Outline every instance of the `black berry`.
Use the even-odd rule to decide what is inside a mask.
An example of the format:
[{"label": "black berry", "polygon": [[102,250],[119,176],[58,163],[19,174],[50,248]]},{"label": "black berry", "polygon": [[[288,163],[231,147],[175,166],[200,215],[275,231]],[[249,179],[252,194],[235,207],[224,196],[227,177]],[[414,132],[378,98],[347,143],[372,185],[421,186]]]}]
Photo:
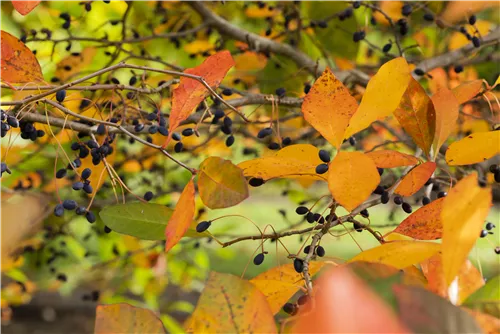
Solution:
[{"label": "black berry", "polygon": [[199,233],[201,233],[207,230],[211,225],[211,221],[203,221],[199,223],[198,223],[196,227],[196,231]]},{"label": "black berry", "polygon": [[303,206],[300,206],[296,208],[296,213],[300,215],[304,215],[309,212],[309,209],[307,207]]},{"label": "black berry", "polygon": [[56,94],[56,100],[61,103],[65,100],[66,94],[66,90],[59,90]]},{"label": "black berry", "polygon": [[304,265],[302,260],[297,258],[295,258],[294,261],[294,268],[297,273],[302,273],[303,271],[303,267]]},{"label": "black berry", "polygon": [[253,262],[255,265],[259,265],[263,263],[264,259],[264,253],[260,253],[258,254],[254,257]]},{"label": "black berry", "polygon": [[327,172],[328,170],[328,164],[321,164],[315,167],[317,168],[315,170],[317,174],[323,174]]},{"label": "black berry", "polygon": [[405,201],[402,205],[403,210],[407,213],[409,214],[412,213],[412,208],[410,204],[406,202]]},{"label": "black berry", "polygon": [[260,178],[251,178],[249,181],[249,185],[251,185],[253,187],[258,187],[264,184],[264,180]]},{"label": "black berry", "polygon": [[262,129],[258,132],[257,137],[261,139],[266,137],[272,134],[272,128],[269,127],[267,128]]},{"label": "black berry", "polygon": [[330,154],[325,150],[320,150],[319,153],[319,157],[322,161],[326,163],[330,162],[331,158],[330,159]]},{"label": "black berry", "polygon": [[149,201],[154,198],[152,197],[154,196],[152,192],[151,191],[147,191],[144,195],[143,198],[144,196],[144,200]]}]

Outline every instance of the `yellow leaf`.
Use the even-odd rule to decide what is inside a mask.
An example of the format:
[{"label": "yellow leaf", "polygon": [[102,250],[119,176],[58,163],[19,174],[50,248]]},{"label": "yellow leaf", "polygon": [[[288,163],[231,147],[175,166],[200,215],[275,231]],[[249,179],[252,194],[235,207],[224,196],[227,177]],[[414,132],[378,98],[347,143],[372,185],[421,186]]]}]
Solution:
[{"label": "yellow leaf", "polygon": [[449,286],[458,274],[480,234],[482,227],[487,216],[491,205],[491,190],[487,188],[481,188],[478,184],[477,174],[473,173],[461,180],[449,193],[445,198],[441,214],[441,218],[443,223],[443,240],[442,244],[443,262],[443,267],[446,285]]},{"label": "yellow leaf", "polygon": [[[381,10],[390,17],[393,21],[397,21],[398,19],[402,18],[402,8],[404,4],[402,1],[381,1],[379,4]],[[376,11],[377,12],[373,12],[373,15],[377,21],[387,26],[389,25],[389,21],[380,12]]]},{"label": "yellow leaf", "polygon": [[320,175],[316,174],[315,170],[316,166],[322,163],[318,155],[319,150],[315,147],[309,144],[298,144],[285,147],[272,156],[254,159],[240,163],[238,167],[242,169],[245,176],[249,176],[266,180],[277,178],[304,178],[318,180],[325,178]]},{"label": "yellow leaf", "polygon": [[380,150],[376,151],[372,151],[365,154],[372,159],[377,167],[382,168],[391,168],[405,166],[412,166],[418,164],[419,160],[414,156],[396,151],[390,150]]},{"label": "yellow leaf", "polygon": [[194,217],[195,209],[195,188],[193,179],[191,179],[184,189],[180,196],[173,213],[170,218],[165,229],[166,243],[165,251],[167,252],[174,246],[175,246],[184,235],[188,229]]},{"label": "yellow leaf", "polygon": [[273,315],[264,295],[251,283],[232,275],[212,272],[201,295],[195,310],[190,318],[186,323],[186,331],[189,333],[276,333],[277,331]]},{"label": "yellow leaf", "polygon": [[420,165],[419,165],[414,168],[407,174],[403,178],[395,190],[395,194],[396,193],[403,196],[410,196],[414,194],[420,190],[432,175],[436,168],[436,163],[432,162],[426,162]]},{"label": "yellow leaf", "polygon": [[[302,275],[296,272],[292,263],[273,268],[261,274],[250,280],[266,297],[272,312],[274,314],[278,313],[283,305],[303,286],[303,280]],[[325,264],[324,262],[313,261],[309,263],[309,272],[312,278]]]},{"label": "yellow leaf", "polygon": [[459,104],[452,91],[445,87],[441,87],[437,93],[433,95],[431,99],[434,106],[435,114],[435,131],[433,145],[432,145],[434,152],[434,157],[436,157],[441,146],[456,127],[459,111]]},{"label": "yellow leaf", "polygon": [[474,133],[462,139],[451,144],[446,151],[445,158],[448,165],[466,165],[478,163],[487,160],[500,153],[500,131],[490,131],[488,132],[482,132]]},{"label": "yellow leaf", "polygon": [[448,2],[446,8],[442,14],[442,20],[449,23],[454,23],[463,20],[465,16],[476,13],[486,8],[494,7],[499,5],[497,1],[477,1],[452,1]]},{"label": "yellow leaf", "polygon": [[476,80],[472,81],[466,82],[452,89],[452,91],[459,104],[462,104],[468,101],[474,97],[479,94],[483,87],[483,80]]},{"label": "yellow leaf", "polygon": [[211,209],[224,208],[233,206],[239,203],[248,197],[248,186],[241,169],[234,165],[231,161],[216,157],[209,157],[203,161],[200,167],[198,183],[199,193],[204,204]]},{"label": "yellow leaf", "polygon": [[410,82],[404,94],[398,107],[394,112],[394,114],[398,121],[404,129],[412,138],[415,143],[428,155],[433,141],[435,131],[436,115],[432,102],[421,85],[415,79],[411,78]]},{"label": "yellow leaf", "polygon": [[72,54],[66,57],[59,62],[56,69],[55,73],[55,77],[56,77],[63,82],[72,77],[76,74],[80,72],[87,66],[91,64],[94,60],[97,50],[93,47],[88,47],[81,52],[77,55]]},{"label": "yellow leaf", "polygon": [[352,115],[356,112],[357,102],[351,95],[346,87],[333,74],[328,67],[318,79],[317,79],[309,92],[305,97],[301,109],[305,119],[309,123],[326,139],[335,147],[338,149],[344,138],[344,134]]},{"label": "yellow leaf", "polygon": [[214,45],[208,41],[204,40],[197,39],[194,41],[189,43],[184,46],[184,51],[185,51],[190,54],[196,54],[205,52],[214,48]]},{"label": "yellow leaf", "polygon": [[392,60],[384,64],[373,78],[369,82],[358,109],[351,119],[345,137],[347,138],[360,131],[368,127],[372,122],[383,119],[391,114],[398,106],[411,78],[409,66],[404,58],[400,57]]},{"label": "yellow leaf", "polygon": [[419,263],[439,252],[441,245],[436,243],[417,241],[395,241],[391,242],[388,242],[374,248],[362,252],[347,262],[362,261],[380,263],[393,266],[399,269],[403,269],[415,264]]},{"label": "yellow leaf", "polygon": [[96,317],[94,334],[125,333],[129,334],[152,333],[156,333],[160,334],[166,332],[161,321],[151,310],[137,307],[124,303],[119,304],[103,305],[98,305],[96,311]]},{"label": "yellow leaf", "polygon": [[360,152],[339,152],[332,162],[330,163],[328,175],[328,182],[329,188],[335,200],[343,206],[346,210],[351,211],[368,198],[380,182],[380,177],[377,168],[372,160],[366,155]]},{"label": "yellow leaf", "polygon": [[453,289],[449,289],[445,282],[442,264],[442,258],[441,254],[437,254],[421,263],[422,270],[428,282],[428,289],[434,293],[450,300],[454,304],[459,305],[472,293],[484,285],[484,281],[481,274],[472,264],[468,259],[460,269],[455,287]]}]

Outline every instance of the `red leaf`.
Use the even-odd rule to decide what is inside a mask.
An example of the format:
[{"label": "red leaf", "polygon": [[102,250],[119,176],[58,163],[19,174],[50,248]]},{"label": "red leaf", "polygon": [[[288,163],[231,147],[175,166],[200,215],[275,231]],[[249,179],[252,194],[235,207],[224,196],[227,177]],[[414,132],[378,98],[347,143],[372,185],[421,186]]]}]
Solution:
[{"label": "red leaf", "polygon": [[1,31],[1,64],[2,76],[1,80],[8,83],[18,83],[43,82],[43,75],[39,64],[35,56],[27,46],[17,38],[4,31]]},{"label": "red leaf", "polygon": [[396,189],[395,192],[400,195],[405,196],[410,196],[418,192],[427,181],[431,177],[434,172],[436,168],[436,163],[432,162],[427,162],[413,168],[408,174],[406,174],[403,178],[401,182]]},{"label": "red leaf", "polygon": [[366,153],[366,155],[370,157],[374,162],[377,167],[382,168],[391,168],[405,166],[412,166],[418,164],[419,160],[414,156],[403,153],[397,151],[387,150],[380,150]]},{"label": "red leaf", "polygon": [[[191,113],[210,93],[202,83],[194,79],[185,77],[181,77],[179,86],[173,91],[172,108],[170,116],[169,130],[170,134],[178,127],[180,123],[188,117]],[[235,63],[229,51],[222,51],[209,57],[199,66],[185,70],[184,73],[198,76],[202,76],[206,83],[214,89],[218,87],[228,71]]]},{"label": "red leaf", "polygon": [[174,246],[175,246],[184,235],[188,229],[194,217],[195,207],[195,188],[193,179],[191,179],[184,189],[179,199],[172,215],[169,220],[165,231],[166,241],[165,251],[167,252]]},{"label": "red leaf", "polygon": [[444,198],[440,198],[420,208],[404,220],[393,232],[402,234],[420,240],[432,240],[441,238],[443,229],[441,218],[441,211]]},{"label": "red leaf", "polygon": [[22,15],[24,16],[31,12],[41,1],[11,1],[13,6],[16,10],[18,12]]}]

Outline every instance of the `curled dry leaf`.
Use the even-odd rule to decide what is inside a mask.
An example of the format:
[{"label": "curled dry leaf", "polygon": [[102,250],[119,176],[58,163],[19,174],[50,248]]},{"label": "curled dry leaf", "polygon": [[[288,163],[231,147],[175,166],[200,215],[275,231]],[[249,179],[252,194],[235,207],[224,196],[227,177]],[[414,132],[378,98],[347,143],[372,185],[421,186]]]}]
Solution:
[{"label": "curled dry leaf", "polygon": [[436,115],[433,104],[423,88],[415,79],[411,78],[406,90],[397,109],[393,113],[406,132],[410,135],[415,143],[422,149],[425,154],[429,154],[434,138],[436,119]]},{"label": "curled dry leaf", "polygon": [[366,153],[367,156],[371,158],[377,167],[382,168],[392,168],[404,166],[410,166],[417,165],[419,161],[417,158],[411,155],[391,150],[379,150]]},{"label": "curled dry leaf", "polygon": [[434,157],[436,157],[441,146],[452,132],[455,130],[459,113],[459,103],[452,91],[442,86],[438,91],[431,99],[433,104],[436,115],[434,140],[432,145],[434,154]]},{"label": "curled dry leaf", "polygon": [[42,1],[18,1],[14,0],[12,1],[11,1],[13,6],[16,10],[18,12],[22,15],[24,16],[30,13],[34,8],[38,6],[38,4]]},{"label": "curled dry leaf", "polygon": [[251,283],[232,275],[212,272],[201,295],[195,310],[192,315],[187,321],[185,326],[187,333],[276,333],[276,327],[273,315],[264,295]]},{"label": "curled dry leaf", "polygon": [[[172,104],[172,108],[169,120],[169,129],[170,135],[178,127],[180,123],[188,117],[192,112],[210,93],[206,87],[200,82],[194,79],[182,76],[178,87],[173,91]],[[203,63],[196,67],[185,70],[184,73],[203,77],[204,81],[212,88],[217,88],[229,70],[235,63],[229,51],[225,50],[212,55],[206,59]]]},{"label": "curled dry leaf", "polygon": [[395,190],[395,194],[396,193],[402,196],[410,196],[414,194],[420,190],[432,175],[436,168],[436,163],[432,162],[426,162],[417,166],[405,175]]},{"label": "curled dry leaf", "polygon": [[248,197],[248,186],[241,169],[228,160],[216,157],[209,157],[202,162],[199,171],[198,187],[200,196],[204,204],[211,209],[224,208],[233,206],[239,203]]},{"label": "curled dry leaf", "polygon": [[148,309],[136,307],[126,303],[119,303],[121,304],[102,305],[98,305],[96,309],[96,318],[94,332],[96,334],[123,333],[132,334],[140,334],[144,333],[157,334],[162,334],[166,332],[161,320],[157,316],[155,313]]},{"label": "curled dry leaf", "polygon": [[391,114],[397,108],[404,93],[411,79],[410,70],[405,59],[400,56],[382,65],[377,73],[369,82],[367,86],[361,102],[357,110],[352,117],[349,123],[345,136],[347,138],[360,131],[368,127],[372,122],[383,119]]},{"label": "curled dry leaf", "polygon": [[30,49],[22,42],[17,38],[10,34],[2,30],[1,33],[1,63],[2,75],[1,80],[10,84],[19,83],[42,82],[44,81],[42,71],[37,59]]},{"label": "curled dry leaf", "polygon": [[445,282],[449,286],[458,274],[480,234],[482,227],[490,209],[492,199],[491,190],[487,188],[481,188],[478,184],[477,174],[473,173],[461,180],[456,186],[451,189],[449,193],[445,198],[441,214],[443,225],[442,257]]},{"label": "curled dry leaf", "polygon": [[[274,314],[278,313],[283,305],[303,286],[303,279],[302,275],[296,272],[292,263],[287,264],[275,267],[261,274],[250,280],[266,297],[272,312]],[[325,262],[311,261],[309,264],[309,275],[313,276],[326,264]]]},{"label": "curled dry leaf", "polygon": [[357,102],[344,85],[334,75],[328,67],[319,78],[315,82],[311,89],[304,99],[302,106],[302,112],[306,121],[310,124],[327,140],[338,149],[344,138],[345,131],[348,125],[351,116],[355,113],[358,106]]},{"label": "curled dry leaf", "polygon": [[439,198],[429,204],[422,207],[403,220],[393,232],[408,236],[409,237],[420,240],[432,240],[441,238],[443,229],[441,218],[441,214],[444,198]]},{"label": "curled dry leaf", "polygon": [[322,163],[318,155],[319,150],[311,144],[298,144],[288,146],[278,151],[275,155],[246,161],[237,165],[242,169],[245,176],[249,177],[262,178],[264,181],[275,178],[301,178],[317,180],[325,179],[320,175],[316,174],[315,170],[316,166]]},{"label": "curled dry leaf", "polygon": [[374,248],[366,250],[357,255],[348,262],[362,261],[378,263],[389,265],[399,269],[403,269],[415,264],[419,263],[440,251],[441,246],[435,243],[418,241],[395,241],[391,242],[388,242]]},{"label": "curled dry leaf", "polygon": [[193,179],[191,179],[185,187],[168,222],[165,231],[166,242],[165,251],[168,252],[172,247],[176,245],[185,234],[189,228],[194,217],[195,211],[195,188]]},{"label": "curled dry leaf", "polygon": [[445,158],[448,165],[466,165],[478,163],[485,161],[500,153],[500,131],[490,131],[488,132],[480,132],[474,133],[458,141],[451,144],[446,151]]},{"label": "curled dry leaf", "polygon": [[328,183],[330,191],[337,202],[343,206],[346,210],[351,211],[368,198],[380,182],[380,176],[374,163],[368,156],[360,152],[339,152],[330,165],[328,175]]}]

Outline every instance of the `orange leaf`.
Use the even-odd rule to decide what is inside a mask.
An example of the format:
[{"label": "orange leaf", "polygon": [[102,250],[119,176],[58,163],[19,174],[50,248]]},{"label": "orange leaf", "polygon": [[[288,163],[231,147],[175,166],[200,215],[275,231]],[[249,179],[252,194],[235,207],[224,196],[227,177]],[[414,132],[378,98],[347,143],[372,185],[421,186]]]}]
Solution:
[{"label": "orange leaf", "polygon": [[484,285],[484,281],[481,274],[472,264],[468,259],[462,266],[458,275],[456,285],[451,289],[449,289],[445,281],[442,264],[442,256],[437,254],[421,263],[422,270],[428,282],[428,289],[434,293],[443,297],[451,300],[453,304],[459,305],[472,293]]},{"label": "orange leaf", "polygon": [[459,104],[462,104],[468,101],[474,97],[479,94],[483,87],[483,80],[473,80],[475,81],[466,82],[452,89],[452,91]]},{"label": "orange leaf", "polygon": [[440,239],[442,236],[442,232],[443,228],[441,218],[440,216],[444,199],[445,198],[440,198],[420,208],[409,216],[403,221],[399,225],[393,232],[405,235],[420,240],[429,240]]},{"label": "orange leaf", "polygon": [[436,118],[434,107],[431,100],[427,95],[425,91],[420,84],[416,80],[412,78],[398,107],[394,112],[394,114],[403,128],[412,138],[417,145],[428,155],[434,138]]},{"label": "orange leaf", "polygon": [[391,168],[405,166],[412,166],[418,164],[419,160],[414,156],[396,151],[390,150],[381,150],[377,151],[372,151],[365,154],[370,157],[374,162],[377,167],[382,168]]},{"label": "orange leaf", "polygon": [[185,327],[187,332],[198,333],[276,333],[276,327],[273,315],[264,295],[251,283],[233,275],[212,272],[210,275],[196,307],[191,317],[186,323]]},{"label": "orange leaf", "polygon": [[191,179],[185,187],[181,194],[173,213],[168,222],[165,230],[166,242],[165,252],[167,252],[174,246],[175,246],[184,235],[188,229],[194,217],[195,209],[195,188],[193,179]]},{"label": "orange leaf", "polygon": [[[172,108],[170,116],[169,130],[170,134],[192,113],[193,109],[209,95],[209,92],[205,86],[197,80],[189,78],[181,77],[179,86],[174,90],[172,100]],[[235,63],[229,51],[221,51],[209,57],[199,66],[185,70],[184,73],[203,77],[206,83],[213,88],[217,88],[229,70]]]},{"label": "orange leaf", "polygon": [[395,267],[399,269],[403,269],[415,264],[419,263],[439,252],[441,245],[436,243],[417,241],[409,241],[403,240],[401,241],[397,241],[387,242],[381,245],[364,251],[357,255],[347,262],[362,261],[385,264]]},{"label": "orange leaf", "polygon": [[360,131],[368,127],[372,122],[383,119],[391,114],[397,108],[410,80],[410,70],[405,59],[401,57],[392,60],[382,65],[377,73],[369,82],[367,86],[361,102],[356,112],[352,117],[349,123],[345,136],[347,138]]},{"label": "orange leaf", "polygon": [[474,318],[485,334],[496,334],[500,333],[500,319],[491,315],[472,310],[467,308],[462,309],[466,311]]},{"label": "orange leaf", "polygon": [[96,317],[94,333],[97,334],[122,333],[134,334],[147,333],[166,333],[161,320],[150,310],[133,306],[126,303],[119,303],[121,304],[102,305],[98,305],[96,309]]},{"label": "orange leaf", "polygon": [[38,61],[35,56],[27,46],[17,38],[4,31],[1,31],[1,62],[2,76],[1,80],[8,83],[18,83],[43,82],[43,75]]},{"label": "orange leaf", "polygon": [[335,200],[343,206],[346,210],[351,211],[368,198],[380,182],[380,177],[374,162],[366,155],[360,152],[339,152],[332,162],[330,163],[328,175],[328,186]]},{"label": "orange leaf", "polygon": [[420,165],[419,165],[414,168],[407,174],[403,178],[400,183],[395,190],[395,194],[396,193],[402,196],[410,196],[414,194],[420,190],[432,175],[436,168],[436,163],[432,162],[426,162]]},{"label": "orange leaf", "polygon": [[[303,280],[302,275],[296,272],[293,266],[290,262],[289,264],[278,266],[258,275],[250,281],[253,284],[265,295],[270,306],[272,313],[275,314],[279,312],[281,308],[300,288],[303,284]],[[313,276],[326,264],[325,262],[311,261],[309,264],[309,275]]]},{"label": "orange leaf", "polygon": [[315,82],[311,89],[304,99],[301,110],[304,115],[305,120],[313,126],[322,136],[338,149],[342,143],[347,126],[351,117],[356,111],[358,105],[356,99],[350,94],[348,90],[334,75],[328,67],[319,78]]},{"label": "orange leaf", "polygon": [[433,104],[436,115],[435,124],[435,131],[433,145],[434,157],[436,157],[441,146],[456,127],[459,111],[459,104],[452,91],[451,91],[445,87],[441,87],[437,93],[433,95],[431,99]]},{"label": "orange leaf", "polygon": [[13,1],[15,0],[11,1],[13,6],[16,10],[18,12],[22,15],[24,16],[31,12],[41,1]]},{"label": "orange leaf", "polygon": [[490,188],[481,188],[478,184],[477,174],[473,173],[461,180],[451,190],[445,198],[441,214],[441,218],[443,223],[443,237],[442,245],[444,274],[447,286],[449,286],[458,274],[480,234],[482,227],[490,209],[492,197]]},{"label": "orange leaf", "polygon": [[241,169],[234,165],[231,161],[216,157],[209,157],[203,161],[200,166],[198,183],[199,193],[204,204],[211,209],[224,208],[233,206],[239,203],[248,197],[248,186]]},{"label": "orange leaf", "polygon": [[500,131],[491,131],[487,132],[480,132],[474,133],[458,141],[451,144],[448,148],[445,154],[445,158],[448,165],[466,165],[478,163],[487,160],[500,153]]},{"label": "orange leaf", "polygon": [[[318,279],[314,287],[315,308],[300,307],[297,320],[290,333],[409,333],[399,321],[391,308],[362,281],[345,267],[338,267],[327,272]],[[363,315],[362,321],[358,321],[360,313]]]}]

